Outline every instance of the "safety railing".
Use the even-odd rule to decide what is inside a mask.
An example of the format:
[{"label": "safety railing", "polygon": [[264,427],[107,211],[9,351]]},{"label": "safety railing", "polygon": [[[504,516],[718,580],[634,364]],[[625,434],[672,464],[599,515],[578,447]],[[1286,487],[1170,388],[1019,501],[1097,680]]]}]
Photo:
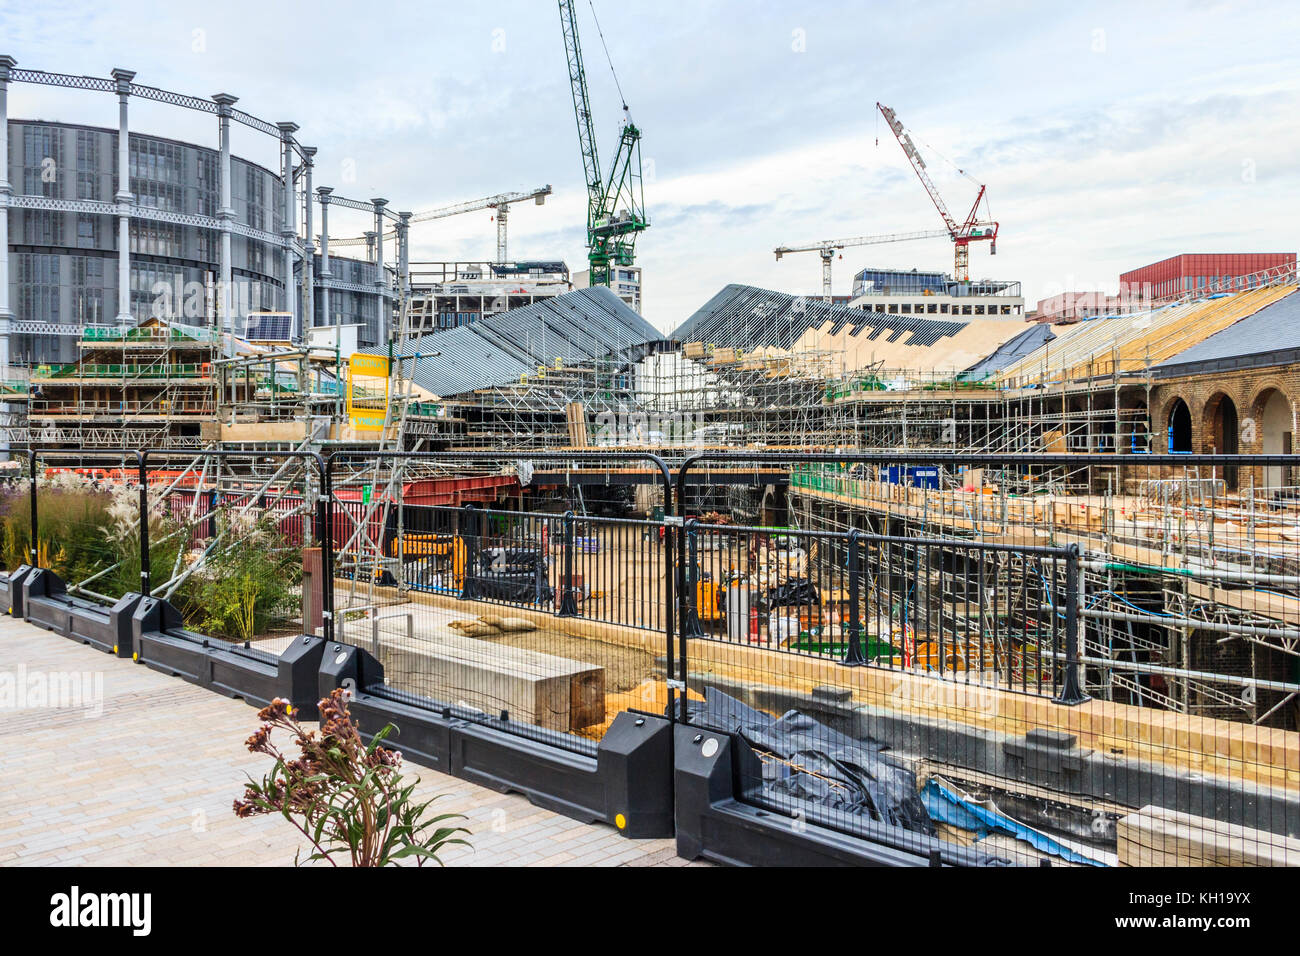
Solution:
[{"label": "safety railing", "polygon": [[[1292,456],[820,454],[705,452],[677,468],[679,645],[689,693],[677,720],[746,739],[756,759],[737,768],[746,802],[791,818],[950,860],[959,846],[980,851],[980,862],[1097,864],[1205,861],[1245,844],[1252,859],[1294,857],[1288,835],[1300,820],[1297,682],[1300,534],[1291,487]],[[790,474],[786,495],[739,498],[748,523],[733,528],[689,520],[721,498],[716,484],[747,468]],[[1152,834],[1170,825],[1187,826],[1197,839],[1177,853],[1151,850]],[[1253,806],[1247,814],[1228,809],[1238,798]]]},{"label": "safety railing", "polygon": [[368,649],[384,667],[384,685],[375,692],[423,702],[464,719],[591,754],[619,713],[632,709],[664,714],[669,708],[668,662],[675,634],[670,570],[672,538],[662,522],[575,514],[565,489],[531,482],[533,469],[572,467],[576,461],[644,467],[646,477],[672,499],[667,467],[652,455],[601,452],[533,456],[525,463],[494,453],[358,454],[335,454],[327,464],[332,497],[329,512],[338,573],[333,583],[337,635]]},{"label": "safety railing", "polygon": [[[360,689],[400,706],[592,757],[621,714],[662,715],[704,737],[723,734],[734,742],[737,800],[764,813],[939,862],[1102,865],[1218,859],[1291,860],[1300,816],[1300,680],[1300,518],[1289,456],[699,454],[673,467],[652,456],[604,451],[510,458],[499,453],[295,453],[40,450],[30,453],[27,487],[11,486],[0,505],[16,562],[67,574],[67,598],[107,607],[137,592],[182,608],[171,626],[195,632],[193,644],[273,665],[281,645],[310,634],[363,650],[381,666]],[[127,551],[74,572],[66,561],[78,540]],[[1154,855],[1148,836],[1171,824],[1189,829],[1196,845]],[[104,522],[61,524],[70,489],[93,501]],[[611,495],[612,475],[651,492]]]}]

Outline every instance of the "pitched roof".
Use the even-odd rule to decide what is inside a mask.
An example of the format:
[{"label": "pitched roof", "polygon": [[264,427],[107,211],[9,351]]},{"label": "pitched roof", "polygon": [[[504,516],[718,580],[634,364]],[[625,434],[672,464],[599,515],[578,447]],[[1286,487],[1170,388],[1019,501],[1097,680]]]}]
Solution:
[{"label": "pitched roof", "polygon": [[572,366],[611,355],[636,357],[665,343],[660,333],[605,286],[577,290],[445,331],[428,334],[406,346],[403,357],[414,357],[411,376],[420,387],[444,397],[519,381],[522,374],[535,374],[539,365],[551,365],[557,358]]},{"label": "pitched roof", "polygon": [[999,346],[996,350],[962,373],[962,379],[976,380],[989,375],[1017,361],[1045,344],[1054,340],[1056,336],[1049,324],[1032,324],[1018,335]]},{"label": "pitched roof", "polygon": [[969,322],[875,312],[824,302],[817,298],[793,295],[732,283],[722,289],[670,334],[670,338],[679,342],[699,341],[722,348],[740,348],[748,351],[763,347],[790,348],[810,329],[822,329],[828,334],[837,334],[846,329],[855,337],[863,327],[870,327],[869,338],[897,341],[905,337],[913,346],[927,346],[961,331]]},{"label": "pitched roof", "polygon": [[1152,372],[1157,378],[1300,362],[1300,296],[1293,292],[1183,351],[1153,366]]}]

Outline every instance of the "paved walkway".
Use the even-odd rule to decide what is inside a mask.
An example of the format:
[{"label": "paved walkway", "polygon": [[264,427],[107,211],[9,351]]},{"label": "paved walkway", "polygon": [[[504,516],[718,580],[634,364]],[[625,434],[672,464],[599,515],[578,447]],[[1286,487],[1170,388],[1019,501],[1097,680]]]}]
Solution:
[{"label": "paved walkway", "polygon": [[[247,753],[243,742],[257,726],[255,709],[242,701],[229,699],[5,616],[0,623],[0,865],[290,865],[303,840],[282,817],[235,818],[230,808],[248,774],[262,776],[270,759]],[[607,826],[582,824],[534,806],[519,795],[505,795],[408,763],[407,770],[421,776],[420,792],[446,794],[434,807],[467,815],[473,848],[452,847],[442,857],[451,866],[518,865],[542,866],[683,865],[672,840],[627,840]],[[84,693],[50,703],[48,689],[72,684],[54,677],[73,679]]]}]

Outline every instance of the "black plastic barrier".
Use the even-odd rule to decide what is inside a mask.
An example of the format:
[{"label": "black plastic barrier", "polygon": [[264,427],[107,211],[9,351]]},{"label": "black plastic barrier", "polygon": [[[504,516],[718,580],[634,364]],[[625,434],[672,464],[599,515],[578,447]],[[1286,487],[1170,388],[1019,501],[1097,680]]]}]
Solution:
[{"label": "black plastic barrier", "polygon": [[396,730],[387,743],[425,765],[500,792],[517,792],[527,797],[533,804],[583,822],[608,822],[629,838],[669,837],[673,835],[672,724],[664,717],[627,711],[618,713],[593,756],[574,752],[539,738],[501,731],[501,717],[468,719],[461,710],[384,689],[382,666],[371,654],[349,645],[333,642],[324,649],[318,692],[323,697],[341,685],[351,691],[350,709],[365,736],[370,737],[391,722]]},{"label": "black plastic barrier", "polygon": [[139,594],[126,594],[110,606],[71,596],[67,593],[66,584],[58,575],[47,569],[31,569],[21,577],[22,603],[22,616],[32,623],[117,656],[130,657],[134,650],[132,615],[141,598]]},{"label": "black plastic barrier", "polygon": [[760,760],[741,737],[679,724],[675,726],[675,827],[678,855],[687,859],[703,858],[730,865],[771,866],[964,866],[997,865],[1003,862],[985,854],[964,850],[920,834],[899,832],[899,828],[881,823],[873,840],[847,835],[818,820],[816,807],[797,818],[761,808],[741,798],[742,782],[761,778]]},{"label": "black plastic barrier", "polygon": [[0,576],[0,589],[3,593],[4,601],[3,606],[12,617],[23,618],[23,597],[22,584],[27,575],[34,570],[31,565],[23,564],[7,575]]},{"label": "black plastic barrier", "polygon": [[321,638],[304,635],[295,638],[279,656],[184,630],[181,615],[168,602],[150,597],[141,597],[132,618],[133,636],[138,661],[154,669],[258,706],[264,706],[277,697],[287,700],[306,719],[315,719],[317,699],[316,688],[324,642]]}]

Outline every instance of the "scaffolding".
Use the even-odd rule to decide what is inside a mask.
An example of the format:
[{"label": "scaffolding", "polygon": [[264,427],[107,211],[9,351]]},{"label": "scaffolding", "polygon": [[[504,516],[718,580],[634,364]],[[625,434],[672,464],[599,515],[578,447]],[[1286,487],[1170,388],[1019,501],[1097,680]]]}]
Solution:
[{"label": "scaffolding", "polygon": [[30,441],[87,448],[145,447],[196,448],[203,444],[202,425],[215,415],[214,363],[220,354],[220,336],[206,329],[166,324],[153,320],[136,327],[85,326],[77,340],[81,358],[72,364],[42,364],[31,367],[28,387],[27,436]]},{"label": "scaffolding", "polygon": [[1092,697],[1182,713],[1295,728],[1300,722],[1296,690],[1300,685],[1300,492],[1288,473],[1280,486],[1265,486],[1254,468],[1242,477],[1240,491],[1229,491],[1223,476],[1192,467],[1140,476],[1111,473],[1104,493],[1072,494],[1071,468],[1038,469],[1032,481],[1003,469],[971,469],[963,473],[941,473],[931,488],[886,469],[816,465],[791,471],[791,519],[796,525],[820,531],[865,530],[913,537],[1055,545],[1078,544],[1082,552],[1084,686]]}]

